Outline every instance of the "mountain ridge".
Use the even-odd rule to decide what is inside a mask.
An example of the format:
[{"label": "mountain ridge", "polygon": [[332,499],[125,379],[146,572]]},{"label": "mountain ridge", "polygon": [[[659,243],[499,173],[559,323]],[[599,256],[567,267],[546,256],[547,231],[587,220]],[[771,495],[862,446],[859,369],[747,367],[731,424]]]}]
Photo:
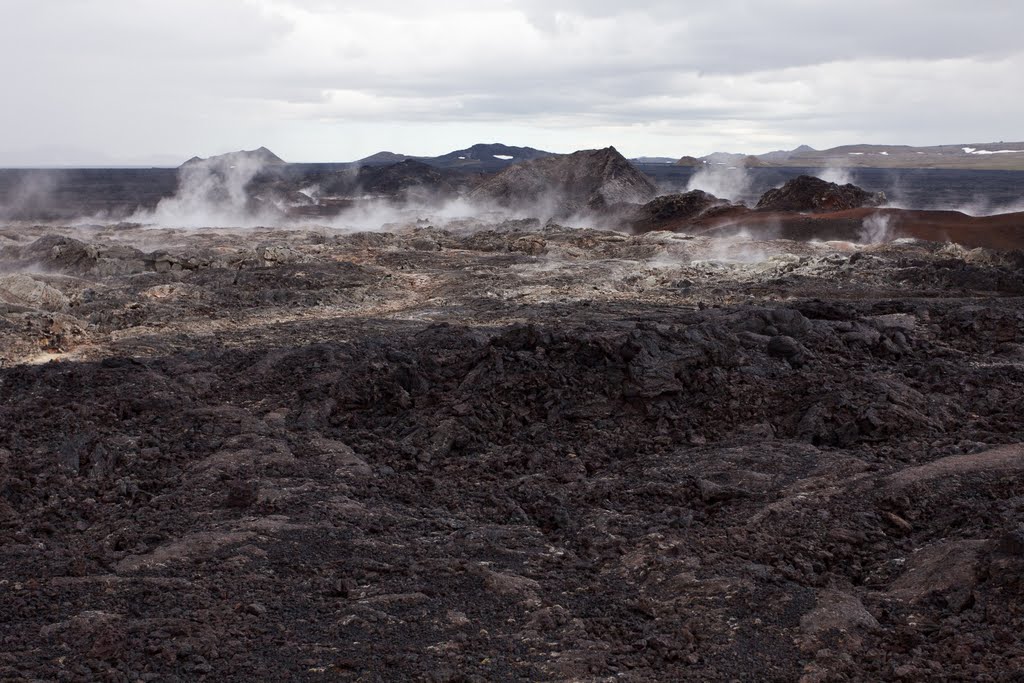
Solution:
[{"label": "mountain ridge", "polygon": [[466,148],[453,151],[433,157],[408,155],[384,151],[363,158],[352,163],[356,165],[388,165],[410,160],[421,162],[435,167],[487,172],[497,172],[515,163],[558,155],[554,153],[530,147],[511,146],[501,143],[477,143]]},{"label": "mountain ridge", "polygon": [[[717,152],[698,158],[703,165],[711,165],[826,168],[873,168],[995,170],[1024,170],[1024,142],[987,142],[922,146],[865,144],[847,144],[823,150],[817,150],[807,145],[801,145],[792,150],[779,150],[757,155]],[[683,156],[676,165],[692,165],[693,157]]]}]

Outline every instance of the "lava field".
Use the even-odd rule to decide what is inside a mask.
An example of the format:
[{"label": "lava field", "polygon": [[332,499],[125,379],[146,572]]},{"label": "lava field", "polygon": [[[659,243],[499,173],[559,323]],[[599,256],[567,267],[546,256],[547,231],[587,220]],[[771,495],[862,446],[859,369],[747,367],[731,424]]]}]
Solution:
[{"label": "lava field", "polygon": [[307,229],[177,230],[126,225],[0,229],[0,681],[345,681],[1018,680],[1024,661],[1024,255],[906,238],[875,245],[651,232],[639,235],[508,220],[491,223],[410,224],[382,232]]}]

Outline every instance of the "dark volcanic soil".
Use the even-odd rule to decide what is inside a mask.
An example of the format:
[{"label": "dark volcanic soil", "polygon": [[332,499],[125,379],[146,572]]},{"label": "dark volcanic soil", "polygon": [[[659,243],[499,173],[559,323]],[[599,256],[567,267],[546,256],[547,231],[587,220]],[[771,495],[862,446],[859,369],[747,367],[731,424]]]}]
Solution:
[{"label": "dark volcanic soil", "polygon": [[1019,255],[906,240],[877,247],[571,230],[524,221],[474,230],[407,229],[396,233],[228,231],[0,229],[0,638],[0,679],[79,681],[347,681],[1012,680],[1024,667],[1024,275]]}]

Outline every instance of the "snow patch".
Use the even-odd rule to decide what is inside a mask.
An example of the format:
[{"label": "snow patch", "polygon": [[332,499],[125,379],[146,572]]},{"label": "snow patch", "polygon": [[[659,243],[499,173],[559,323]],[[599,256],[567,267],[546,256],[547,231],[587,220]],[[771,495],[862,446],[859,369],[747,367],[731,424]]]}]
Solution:
[{"label": "snow patch", "polygon": [[1024,153],[1024,150],[1012,150],[1008,149],[1002,150],[985,150],[969,147],[962,147],[963,151],[968,154],[979,155],[1004,154],[1013,153]]},{"label": "snow patch", "polygon": [[505,155],[501,155],[495,154],[494,157],[495,158],[502,160],[513,160],[514,156]]}]

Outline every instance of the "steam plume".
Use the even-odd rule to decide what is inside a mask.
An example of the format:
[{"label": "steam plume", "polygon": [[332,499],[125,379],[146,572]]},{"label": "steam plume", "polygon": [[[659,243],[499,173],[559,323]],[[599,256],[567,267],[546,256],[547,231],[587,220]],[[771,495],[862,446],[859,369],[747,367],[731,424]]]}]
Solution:
[{"label": "steam plume", "polygon": [[735,202],[748,198],[752,184],[752,180],[746,168],[742,166],[730,167],[719,165],[709,165],[704,167],[691,177],[687,186],[687,190],[702,190],[720,198]]},{"label": "steam plume", "polygon": [[828,166],[816,175],[820,179],[840,185],[853,184],[853,176],[847,168],[832,166]]},{"label": "steam plume", "polygon": [[248,195],[247,186],[266,165],[263,161],[247,156],[226,156],[190,162],[180,168],[178,190],[174,196],[161,200],[152,212],[140,211],[129,220],[136,222],[172,227],[247,227],[279,221],[281,215],[271,203],[259,203]]},{"label": "steam plume", "polygon": [[863,244],[876,244],[889,241],[893,238],[892,234],[891,221],[890,216],[886,214],[874,213],[864,218],[862,222],[862,227],[859,234],[859,241]]}]

